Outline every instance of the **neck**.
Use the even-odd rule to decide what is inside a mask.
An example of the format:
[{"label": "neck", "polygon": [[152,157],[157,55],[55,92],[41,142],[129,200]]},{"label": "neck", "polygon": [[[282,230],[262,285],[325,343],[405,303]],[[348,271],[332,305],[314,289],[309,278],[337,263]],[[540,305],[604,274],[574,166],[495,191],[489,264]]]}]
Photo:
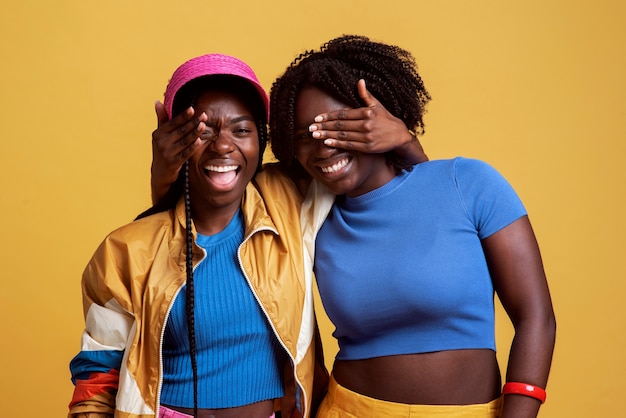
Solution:
[{"label": "neck", "polygon": [[226,228],[237,212],[239,208],[239,201],[236,205],[232,205],[227,207],[209,210],[205,210],[193,211],[193,205],[192,208],[192,217],[196,230],[203,235],[214,235],[222,231]]},{"label": "neck", "polygon": [[356,197],[380,188],[392,180],[398,173],[395,168],[385,162],[378,170],[374,170],[374,173],[368,177],[360,184],[348,192],[346,194],[350,197]]}]

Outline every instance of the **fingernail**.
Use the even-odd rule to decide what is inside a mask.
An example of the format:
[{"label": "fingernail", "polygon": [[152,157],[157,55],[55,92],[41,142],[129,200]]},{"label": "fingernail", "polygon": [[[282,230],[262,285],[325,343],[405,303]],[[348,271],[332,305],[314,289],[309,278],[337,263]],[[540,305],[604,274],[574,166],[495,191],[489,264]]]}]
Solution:
[{"label": "fingernail", "polygon": [[317,122],[322,122],[323,120],[323,116],[319,115],[315,117],[314,121]]},{"label": "fingernail", "polygon": [[321,133],[319,132],[313,132],[312,135],[313,138],[317,138],[317,139],[321,138]]},{"label": "fingernail", "polygon": [[310,131],[308,132],[313,132],[317,130],[317,126],[315,125],[309,125],[308,130]]}]

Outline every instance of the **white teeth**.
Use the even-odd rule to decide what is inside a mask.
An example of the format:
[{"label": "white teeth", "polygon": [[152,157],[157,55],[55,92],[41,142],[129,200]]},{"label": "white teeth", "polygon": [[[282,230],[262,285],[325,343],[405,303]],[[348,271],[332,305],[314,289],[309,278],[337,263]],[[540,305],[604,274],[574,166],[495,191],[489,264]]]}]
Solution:
[{"label": "white teeth", "polygon": [[234,165],[224,166],[209,165],[203,168],[208,171],[219,172],[225,172],[237,170],[238,166]]},{"label": "white teeth", "polygon": [[348,164],[349,160],[348,158],[344,159],[343,159],[336,163],[330,166],[325,167],[321,167],[322,172],[327,173],[333,173],[339,170],[344,167]]}]

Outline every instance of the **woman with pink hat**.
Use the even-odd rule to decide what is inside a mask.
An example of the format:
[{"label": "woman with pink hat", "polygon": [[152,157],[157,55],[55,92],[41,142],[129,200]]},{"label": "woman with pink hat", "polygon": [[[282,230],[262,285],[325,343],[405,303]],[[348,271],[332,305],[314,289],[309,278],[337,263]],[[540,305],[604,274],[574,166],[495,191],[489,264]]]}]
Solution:
[{"label": "woman with pink hat", "polygon": [[[75,389],[69,416],[164,417],[235,417],[268,418],[279,410],[283,417],[308,417],[319,400],[313,384],[324,388],[328,377],[323,365],[313,308],[311,260],[304,245],[299,221],[302,197],[295,184],[274,167],[260,168],[267,139],[268,98],[251,68],[236,58],[212,53],[187,61],[174,72],[165,92],[164,105],[157,104],[159,127],[154,133],[155,167],[162,167],[165,159],[168,173],[172,173],[162,199],[132,223],[111,232],[99,246],[83,273],[82,286],[86,327],[82,337],[82,349],[70,364]],[[398,126],[394,119],[375,125],[389,130]],[[410,155],[419,153],[414,143],[400,147]]]}]

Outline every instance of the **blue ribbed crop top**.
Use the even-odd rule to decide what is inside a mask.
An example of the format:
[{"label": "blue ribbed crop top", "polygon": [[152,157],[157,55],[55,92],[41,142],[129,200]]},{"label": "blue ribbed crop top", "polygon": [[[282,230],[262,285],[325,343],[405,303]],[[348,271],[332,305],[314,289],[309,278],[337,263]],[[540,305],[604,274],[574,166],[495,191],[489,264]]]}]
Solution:
[{"label": "blue ribbed crop top", "polygon": [[[241,271],[237,258],[237,250],[243,239],[244,228],[243,215],[239,212],[221,233],[210,236],[198,235],[197,242],[206,252],[206,257],[194,270],[195,315],[198,379],[198,407],[203,408],[222,408],[240,406],[268,399],[281,398],[284,393],[281,370],[286,356]],[[163,349],[163,384],[161,398],[161,404],[189,408],[193,407],[193,385],[185,308],[186,297],[184,287],[179,293],[173,305],[166,325]]]},{"label": "blue ribbed crop top", "polygon": [[494,324],[494,291],[480,241],[526,214],[522,203],[508,182],[491,166],[476,160],[457,158],[419,164],[410,172],[404,172],[380,188],[355,198],[339,197],[316,238],[315,273],[324,307],[335,327],[334,335],[338,340],[340,350],[336,359],[345,360],[456,349],[495,349]]}]

